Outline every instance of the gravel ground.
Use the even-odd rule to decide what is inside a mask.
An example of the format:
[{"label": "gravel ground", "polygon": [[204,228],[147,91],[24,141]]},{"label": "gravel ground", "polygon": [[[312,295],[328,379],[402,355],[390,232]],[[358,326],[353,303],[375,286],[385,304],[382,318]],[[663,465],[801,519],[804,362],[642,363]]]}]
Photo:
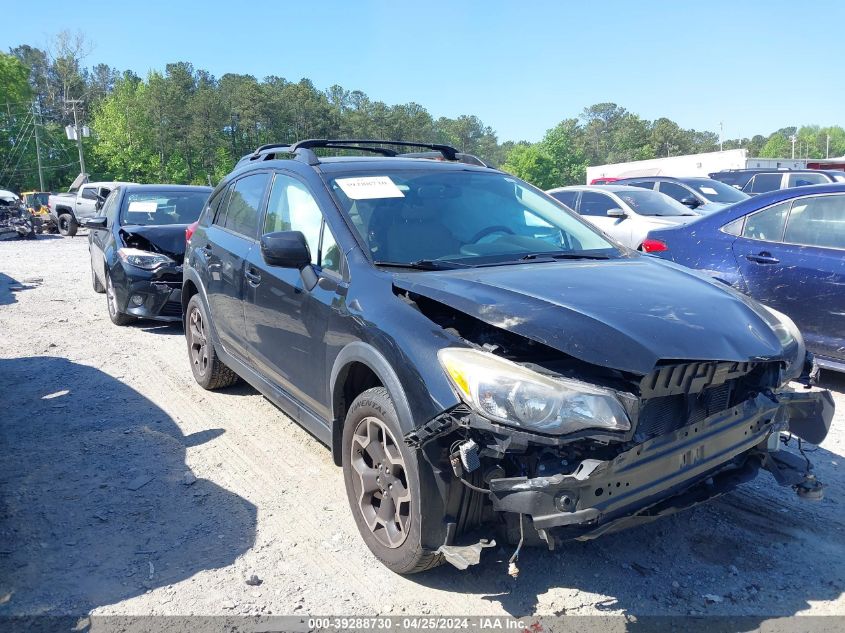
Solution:
[{"label": "gravel ground", "polygon": [[[0,614],[292,614],[633,615],[706,613],[760,617],[793,614],[845,614],[845,500],[845,375],[824,374],[824,385],[835,392],[839,409],[830,436],[812,455],[818,477],[829,486],[821,503],[801,502],[791,490],[777,487],[767,473],[723,498],[665,520],[586,543],[572,543],[554,553],[532,548],[521,555],[518,581],[506,575],[506,549],[486,550],[481,565],[462,573],[448,565],[408,579],[394,575],[377,562],[359,538],[345,499],[341,473],[324,447],[251,388],[242,385],[212,394],[196,386],[189,369],[181,328],[145,323],[119,328],[109,323],[104,297],[91,290],[86,239],[45,236],[36,241],[0,243],[0,394]],[[245,582],[254,574],[261,584]]]}]

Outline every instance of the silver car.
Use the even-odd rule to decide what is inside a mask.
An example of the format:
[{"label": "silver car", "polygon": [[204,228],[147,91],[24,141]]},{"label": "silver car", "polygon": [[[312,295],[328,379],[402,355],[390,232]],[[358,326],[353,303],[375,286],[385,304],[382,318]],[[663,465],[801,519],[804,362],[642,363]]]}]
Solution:
[{"label": "silver car", "polygon": [[685,224],[701,216],[668,196],[655,191],[632,186],[602,185],[598,186],[573,186],[551,189],[547,193],[577,212],[588,221],[624,245],[634,249],[639,249],[648,232],[655,229]]}]

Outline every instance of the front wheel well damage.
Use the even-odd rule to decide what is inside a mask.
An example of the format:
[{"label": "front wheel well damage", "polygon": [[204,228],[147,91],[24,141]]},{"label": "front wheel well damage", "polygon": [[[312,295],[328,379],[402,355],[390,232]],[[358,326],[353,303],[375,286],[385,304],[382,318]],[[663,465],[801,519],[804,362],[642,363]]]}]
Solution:
[{"label": "front wheel well damage", "polygon": [[336,465],[341,466],[341,442],[344,422],[349,408],[356,397],[368,389],[384,386],[378,376],[368,365],[359,361],[353,361],[346,365],[339,373],[335,382],[332,395],[333,428],[332,433],[332,451],[333,459]]}]

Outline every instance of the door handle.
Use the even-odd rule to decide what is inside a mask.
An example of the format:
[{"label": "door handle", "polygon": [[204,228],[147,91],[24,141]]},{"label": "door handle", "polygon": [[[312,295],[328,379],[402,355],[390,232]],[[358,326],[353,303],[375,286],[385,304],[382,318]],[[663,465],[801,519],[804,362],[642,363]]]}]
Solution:
[{"label": "door handle", "polygon": [[781,262],[778,258],[774,257],[768,252],[765,251],[758,254],[752,254],[746,255],[746,259],[752,262],[760,264],[777,264]]},{"label": "door handle", "polygon": [[244,275],[247,280],[251,285],[256,286],[260,284],[261,278],[260,274],[258,273],[256,269],[252,268],[245,271]]}]

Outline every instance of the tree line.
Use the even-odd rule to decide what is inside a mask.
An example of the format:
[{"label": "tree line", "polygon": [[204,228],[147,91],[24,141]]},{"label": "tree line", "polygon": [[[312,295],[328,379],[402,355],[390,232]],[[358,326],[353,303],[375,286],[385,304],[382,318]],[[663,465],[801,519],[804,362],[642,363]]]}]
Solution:
[{"label": "tree line", "polygon": [[[535,143],[499,140],[494,130],[474,115],[435,118],[420,103],[390,104],[369,98],[364,92],[335,85],[321,90],[306,78],[293,82],[277,75],[259,79],[249,74],[226,74],[218,78],[184,61],[170,64],[142,78],[130,70],[120,71],[102,63],[86,68],[83,61],[91,49],[83,36],[63,32],[45,49],[23,44],[0,56],[0,187],[21,190],[39,187],[35,145],[39,141],[46,189],[64,190],[79,172],[75,142],[66,139],[65,126],[74,124],[73,101],[78,100],[77,115],[92,133],[82,139],[87,171],[93,179],[180,183],[217,183],[240,157],[262,144],[313,137],[370,138],[446,143],[482,158],[544,188],[584,182],[586,166],[719,150],[717,133],[683,128],[667,117],[649,121],[612,102],[586,107],[579,116],[562,120]],[[845,130],[841,127],[786,127],[766,136],[723,140],[723,149],[746,148],[751,156],[791,157],[793,134],[796,138],[796,156],[818,158],[845,154]]]}]

